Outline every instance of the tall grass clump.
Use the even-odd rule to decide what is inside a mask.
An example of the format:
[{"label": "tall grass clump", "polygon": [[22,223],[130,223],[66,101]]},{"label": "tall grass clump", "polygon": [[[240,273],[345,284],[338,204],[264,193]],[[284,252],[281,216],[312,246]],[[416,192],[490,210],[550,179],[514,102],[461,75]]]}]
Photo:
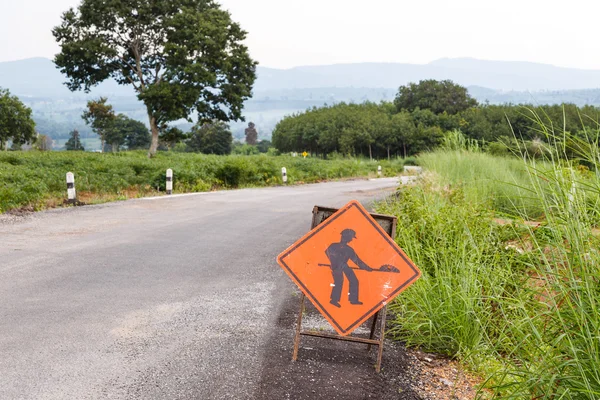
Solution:
[{"label": "tall grass clump", "polygon": [[[517,157],[498,157],[479,151],[478,147],[468,146],[456,138],[450,146],[434,152],[423,154],[419,159],[421,165],[429,171],[433,171],[440,175],[441,182],[452,187],[460,187],[464,193],[466,201],[486,204],[501,213],[511,213],[517,208],[530,219],[540,218],[543,211],[531,191],[528,167],[529,162]],[[542,161],[537,162],[537,168],[542,170],[548,166]]]},{"label": "tall grass clump", "polygon": [[476,365],[495,352],[497,344],[509,352],[510,346],[505,340],[503,324],[509,319],[522,318],[518,311],[505,307],[501,300],[508,297],[517,298],[529,295],[516,290],[523,278],[523,261],[517,252],[506,246],[505,241],[517,238],[513,228],[492,223],[493,214],[478,204],[465,201],[465,195],[460,189],[449,191],[439,187],[435,181],[429,180],[419,186],[403,190],[396,201],[381,204],[378,211],[399,216],[396,241],[423,272],[422,277],[402,300],[395,303],[392,308],[398,316],[397,325],[391,332],[399,339],[410,345],[415,345],[465,359]]},{"label": "tall grass clump", "polygon": [[[538,293],[536,299],[542,311],[532,317],[527,326],[529,334],[526,339],[515,343],[514,353],[519,354],[522,361],[516,368],[505,368],[493,376],[494,388],[504,394],[504,398],[575,399],[600,399],[600,259],[597,216],[600,194],[600,159],[598,149],[597,132],[584,132],[584,136],[576,139],[570,138],[532,112],[531,116],[552,148],[547,160],[553,168],[543,170],[531,165],[528,169],[533,194],[543,209],[545,217],[544,225],[539,228],[528,227],[527,234],[530,250],[526,252],[528,269]],[[592,168],[592,173],[575,165],[581,161]]]},{"label": "tall grass clump", "polygon": [[[397,242],[423,271],[423,277],[391,306],[396,315],[392,332],[395,337],[409,344],[444,353],[457,358],[486,378],[480,396],[500,399],[600,399],[600,258],[598,222],[600,155],[595,131],[575,140],[542,121],[532,112],[531,116],[552,149],[543,161],[535,161],[525,153],[520,160],[503,157],[488,161],[493,167],[485,167],[479,154],[466,154],[463,150],[445,151],[425,156],[423,163],[431,173],[418,186],[401,191],[398,200],[380,204],[379,211],[399,216]],[[459,171],[471,182],[495,176],[488,188],[473,190],[462,184]],[[515,190],[507,201],[485,200],[481,193],[484,189],[490,196]],[[506,181],[489,171],[498,167],[513,172]],[[435,158],[452,160],[459,164],[472,163],[478,167],[456,164],[450,172],[448,162],[435,162]],[[500,209],[505,216],[504,221],[498,221],[496,215]],[[532,217],[538,218],[536,224],[529,221]]]}]

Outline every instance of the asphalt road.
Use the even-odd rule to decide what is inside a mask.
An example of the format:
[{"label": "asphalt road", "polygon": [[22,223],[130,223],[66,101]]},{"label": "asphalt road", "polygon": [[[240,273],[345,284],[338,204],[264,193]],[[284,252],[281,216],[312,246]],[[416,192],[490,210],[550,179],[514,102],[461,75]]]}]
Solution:
[{"label": "asphalt road", "polygon": [[295,289],[275,262],[275,257],[309,229],[312,208],[315,204],[338,207],[353,199],[367,203],[394,190],[399,182],[395,179],[378,179],[367,181],[346,181],[302,186],[239,190],[155,199],[143,199],[98,206],[53,210],[34,214],[16,222],[0,215],[0,399],[248,399],[255,398],[265,359],[265,349],[282,305]]}]

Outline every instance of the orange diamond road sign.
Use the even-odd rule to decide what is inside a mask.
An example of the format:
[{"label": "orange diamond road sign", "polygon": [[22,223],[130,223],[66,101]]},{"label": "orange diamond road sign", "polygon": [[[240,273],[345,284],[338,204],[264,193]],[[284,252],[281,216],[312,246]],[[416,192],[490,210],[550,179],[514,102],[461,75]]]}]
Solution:
[{"label": "orange diamond road sign", "polygon": [[358,201],[353,200],[307,234],[278,256],[277,260],[280,265],[340,335],[348,335],[420,277],[421,272],[364,208]]}]

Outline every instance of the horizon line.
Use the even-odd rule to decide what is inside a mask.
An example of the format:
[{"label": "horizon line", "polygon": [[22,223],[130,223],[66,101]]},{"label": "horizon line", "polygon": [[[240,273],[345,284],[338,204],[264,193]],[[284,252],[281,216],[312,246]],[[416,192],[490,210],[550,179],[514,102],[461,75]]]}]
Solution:
[{"label": "horizon line", "polygon": [[[258,67],[275,70],[286,71],[304,68],[327,67],[337,66],[360,65],[401,65],[424,66],[429,66],[442,61],[454,61],[465,60],[478,62],[491,63],[527,64],[551,67],[559,69],[586,71],[600,71],[600,68],[596,69],[591,68],[571,67],[560,66],[552,64],[533,61],[511,60],[498,60],[478,58],[467,56],[461,57],[441,57],[425,63],[419,63],[387,61],[371,61],[349,62],[330,63],[318,64],[307,64],[288,67],[274,67],[258,64]],[[0,64],[11,63],[16,63],[31,60],[35,60],[40,59],[52,62],[52,59],[44,56],[33,56],[19,59],[0,61]]]}]

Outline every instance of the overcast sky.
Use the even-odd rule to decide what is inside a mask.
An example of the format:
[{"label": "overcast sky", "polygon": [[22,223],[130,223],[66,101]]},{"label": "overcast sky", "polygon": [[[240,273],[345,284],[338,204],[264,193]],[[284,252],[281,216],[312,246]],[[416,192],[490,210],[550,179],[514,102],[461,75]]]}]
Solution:
[{"label": "overcast sky", "polygon": [[[220,2],[249,33],[247,42],[252,55],[263,66],[285,68],[302,65],[366,62],[388,62],[425,63],[444,57],[470,57],[493,60],[528,61],[546,63],[568,67],[600,69],[600,35],[598,31],[598,19],[600,4],[597,0],[409,0],[221,0]],[[53,57],[58,49],[51,34],[52,27],[58,24],[63,11],[78,4],[80,0],[0,0],[0,61],[9,61],[32,57]]]}]

